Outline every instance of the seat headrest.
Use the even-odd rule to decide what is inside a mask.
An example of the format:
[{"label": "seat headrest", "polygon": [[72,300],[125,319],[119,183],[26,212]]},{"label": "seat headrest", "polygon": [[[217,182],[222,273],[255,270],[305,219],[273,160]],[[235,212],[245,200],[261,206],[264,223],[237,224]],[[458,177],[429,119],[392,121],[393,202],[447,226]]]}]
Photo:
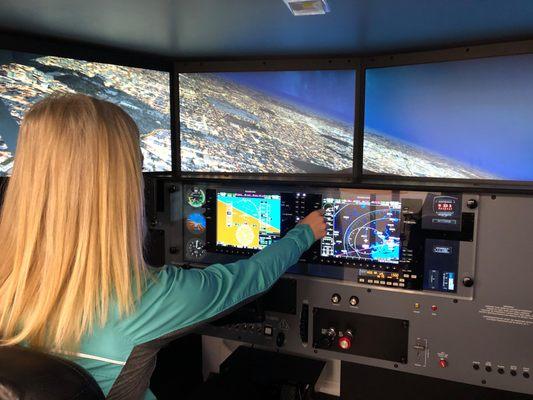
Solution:
[{"label": "seat headrest", "polygon": [[89,373],[72,361],[19,346],[0,347],[0,400],[42,400],[46,399],[67,400],[103,400],[104,396],[99,386]]}]

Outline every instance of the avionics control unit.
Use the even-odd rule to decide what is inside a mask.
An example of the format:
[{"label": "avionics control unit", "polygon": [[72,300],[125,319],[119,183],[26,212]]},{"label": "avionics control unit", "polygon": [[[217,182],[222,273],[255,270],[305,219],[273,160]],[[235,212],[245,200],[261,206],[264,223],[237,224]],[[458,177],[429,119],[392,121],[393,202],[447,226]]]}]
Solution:
[{"label": "avionics control unit", "polygon": [[350,189],[267,187],[248,188],[199,184],[185,185],[184,215],[185,261],[195,263],[227,262],[251,255],[279,239],[313,210],[323,209],[327,225],[327,235],[301,257],[309,265],[329,265],[347,268],[353,282],[397,289],[426,290],[470,297],[469,282],[473,279],[472,262],[460,264],[460,258],[473,261],[474,253],[473,245],[477,198],[474,194],[464,203],[462,195],[424,192],[376,191]]}]

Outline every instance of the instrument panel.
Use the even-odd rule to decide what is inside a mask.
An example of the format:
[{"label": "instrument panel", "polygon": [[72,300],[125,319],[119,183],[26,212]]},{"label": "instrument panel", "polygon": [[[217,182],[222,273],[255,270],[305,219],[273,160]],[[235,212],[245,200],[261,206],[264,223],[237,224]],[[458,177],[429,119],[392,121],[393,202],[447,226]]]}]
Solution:
[{"label": "instrument panel", "polygon": [[185,185],[183,206],[184,262],[204,264],[231,262],[252,255],[282,237],[312,211],[322,209],[327,223],[327,234],[321,241],[317,242],[302,256],[300,268],[294,267],[292,272],[312,275],[316,266],[329,277],[339,276],[339,267],[343,280],[346,276],[355,283],[399,290],[417,290],[468,298],[473,295],[469,282],[473,280],[475,252],[475,231],[478,196],[474,194],[466,196],[461,194],[341,188],[256,186],[249,188],[243,186],[199,183]]},{"label": "instrument panel", "polygon": [[[530,197],[526,196],[404,190],[384,190],[294,185],[192,180],[181,182],[170,179],[150,178],[145,182],[152,265],[173,264],[179,267],[202,267],[215,263],[228,263],[247,257],[281,237],[311,211],[323,208],[328,225],[327,237],[314,244],[260,302],[202,327],[199,334],[228,339],[309,357],[333,360],[516,392],[533,394],[533,382],[530,377],[533,355],[530,349],[531,307],[527,300],[533,275],[528,263],[533,257],[533,248],[528,245],[526,234],[533,223]],[[514,240],[506,240],[500,231],[512,236]]]}]

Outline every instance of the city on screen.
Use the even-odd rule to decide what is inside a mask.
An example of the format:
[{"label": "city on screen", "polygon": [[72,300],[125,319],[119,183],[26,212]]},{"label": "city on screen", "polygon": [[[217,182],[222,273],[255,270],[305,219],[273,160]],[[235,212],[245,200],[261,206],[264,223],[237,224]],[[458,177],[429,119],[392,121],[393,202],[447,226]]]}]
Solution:
[{"label": "city on screen", "polygon": [[15,158],[18,131],[22,118],[31,105],[53,93],[81,93],[93,96],[119,105],[134,119],[140,130],[141,148],[144,158],[143,171],[168,171],[172,169],[171,154],[169,73],[158,71],[51,56],[44,56],[27,53],[0,50],[0,176],[10,175]]},{"label": "city on screen", "polygon": [[181,171],[196,172],[275,173],[285,174],[296,173],[341,173],[350,174],[353,166],[353,150],[355,99],[355,72],[351,70],[332,70],[328,71],[276,71],[209,73],[179,73],[179,104],[181,147]]}]

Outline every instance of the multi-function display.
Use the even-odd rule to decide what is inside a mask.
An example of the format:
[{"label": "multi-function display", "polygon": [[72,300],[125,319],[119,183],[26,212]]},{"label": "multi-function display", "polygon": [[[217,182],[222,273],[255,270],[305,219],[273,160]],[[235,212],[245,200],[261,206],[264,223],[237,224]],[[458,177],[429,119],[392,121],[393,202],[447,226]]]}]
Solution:
[{"label": "multi-function display", "polygon": [[397,201],[380,201],[367,198],[349,199],[324,198],[323,203],[327,225],[327,234],[321,243],[321,257],[330,257],[390,263],[398,263],[400,255],[400,246],[399,227],[401,203]]}]

